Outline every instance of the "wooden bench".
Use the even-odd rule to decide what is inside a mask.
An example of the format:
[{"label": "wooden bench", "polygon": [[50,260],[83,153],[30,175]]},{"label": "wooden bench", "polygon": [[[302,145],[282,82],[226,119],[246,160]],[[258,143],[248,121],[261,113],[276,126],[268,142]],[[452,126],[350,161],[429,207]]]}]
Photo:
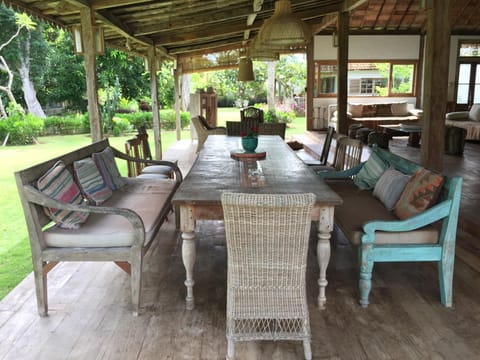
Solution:
[{"label": "wooden bench", "polygon": [[[371,281],[373,267],[375,262],[422,261],[433,261],[437,263],[439,274],[439,286],[442,304],[447,307],[451,307],[456,235],[461,192],[462,178],[443,176],[443,183],[437,201],[425,210],[408,218],[400,219],[396,216],[397,212],[388,210],[382,202],[374,195],[372,190],[360,190],[353,179],[367,162],[363,162],[357,166],[348,170],[323,174],[329,186],[343,198],[343,204],[335,208],[335,223],[355,247],[358,248],[360,277],[359,281],[360,303],[365,308],[369,303],[369,294],[372,286]],[[411,175],[421,168],[419,165],[374,145],[372,151],[388,165],[405,174]]]},{"label": "wooden bench", "polygon": [[[131,294],[134,314],[138,315],[140,300],[143,258],[167,216],[172,209],[171,199],[182,180],[182,174],[175,163],[167,161],[156,161],[148,160],[148,164],[167,165],[173,169],[174,175],[172,179],[156,179],[122,178],[125,185],[113,191],[111,196],[100,205],[90,205],[85,202],[79,205],[56,200],[38,189],[37,181],[61,160],[72,175],[74,162],[91,157],[95,153],[100,153],[110,146],[107,140],[103,140],[15,173],[17,185],[28,229],[31,248],[37,300],[38,311],[41,316],[46,316],[48,312],[47,289],[47,274],[59,261],[113,261],[131,275]],[[45,209],[60,209],[88,214],[86,221],[79,228],[69,229],[58,227],[46,213]],[[146,162],[147,160],[130,157],[111,147],[115,158],[137,162]]]}]

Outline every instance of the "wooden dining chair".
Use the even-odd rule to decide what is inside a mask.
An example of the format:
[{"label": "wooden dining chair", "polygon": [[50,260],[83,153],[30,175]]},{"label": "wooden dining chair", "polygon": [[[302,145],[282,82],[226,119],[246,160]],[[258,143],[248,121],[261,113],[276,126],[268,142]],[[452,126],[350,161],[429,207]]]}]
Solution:
[{"label": "wooden dining chair", "polygon": [[310,328],[306,289],[306,277],[307,255],[311,221],[311,213],[317,197],[313,194],[267,194],[223,193],[221,198],[224,215],[227,249],[227,294],[226,335],[228,343],[227,359],[234,359],[234,342],[256,340],[302,340],[306,359],[311,359]]},{"label": "wooden dining chair", "polygon": [[240,110],[240,114],[241,120],[242,122],[248,120],[256,120],[260,123],[264,123],[264,113],[262,109],[251,106],[247,107]]},{"label": "wooden dining chair", "polygon": [[[144,127],[140,127],[136,136],[136,138],[140,140],[142,147],[142,153],[143,159],[148,160],[153,160],[148,139],[148,135]],[[173,170],[171,167],[164,165],[155,165],[147,164],[143,167],[142,172],[144,174],[158,174],[165,175],[168,177],[173,177]]]},{"label": "wooden dining chair", "polygon": [[[169,175],[173,170],[172,168],[166,165],[148,165],[148,163],[144,163],[132,161],[126,159],[127,163],[127,171],[128,177],[158,178],[166,178],[170,177]],[[129,157],[138,158],[146,160],[144,153],[144,147],[141,140],[137,136],[136,138],[128,139],[125,143],[125,152]],[[157,168],[158,172],[152,171],[156,169],[153,169],[149,172],[144,171],[150,167]]]},{"label": "wooden dining chair", "polygon": [[327,131],[321,154],[320,159],[320,165],[324,166],[327,165],[329,155],[332,141],[335,132],[335,128],[331,126],[329,126],[327,130]]},{"label": "wooden dining chair", "polygon": [[336,140],[336,146],[334,160],[332,164],[323,165],[315,165],[310,167],[321,176],[324,172],[339,171],[346,170],[352,168],[360,163],[363,149],[363,142],[357,139],[352,139],[344,135],[340,135]]}]

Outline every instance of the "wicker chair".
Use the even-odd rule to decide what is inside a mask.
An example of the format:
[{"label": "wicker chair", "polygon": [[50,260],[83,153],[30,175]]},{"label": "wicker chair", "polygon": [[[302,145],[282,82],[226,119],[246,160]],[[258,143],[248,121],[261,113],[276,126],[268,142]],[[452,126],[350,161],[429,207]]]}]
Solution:
[{"label": "wicker chair", "polygon": [[227,359],[234,359],[234,341],[265,340],[296,340],[303,341],[305,358],[311,360],[310,327],[306,293],[306,276],[307,254],[311,222],[310,218],[315,198],[315,194],[259,194],[223,193],[222,198],[226,235],[228,263],[227,278],[227,294],[226,335],[228,342]]},{"label": "wicker chair", "polygon": [[208,129],[199,118],[200,117],[196,116],[191,118],[191,121],[194,127],[197,134],[198,140],[196,152],[199,152],[203,147],[203,145],[209,135],[226,135],[226,128],[224,127],[220,127]]},{"label": "wicker chair", "polygon": [[261,135],[278,135],[283,139],[285,139],[286,125],[285,123],[260,123],[258,127],[260,136]]}]

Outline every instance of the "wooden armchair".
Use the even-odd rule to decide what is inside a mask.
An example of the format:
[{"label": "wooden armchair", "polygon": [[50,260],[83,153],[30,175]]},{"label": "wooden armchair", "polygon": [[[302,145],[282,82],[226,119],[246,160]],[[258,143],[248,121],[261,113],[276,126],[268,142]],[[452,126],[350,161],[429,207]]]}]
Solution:
[{"label": "wooden armchair", "polygon": [[316,199],[315,194],[257,194],[223,193],[222,198],[226,235],[228,264],[227,273],[227,325],[226,334],[228,342],[227,359],[234,359],[234,341],[265,340],[292,340],[303,341],[305,359],[311,359],[310,331],[309,316],[306,293],[306,277],[307,255],[313,205]]}]

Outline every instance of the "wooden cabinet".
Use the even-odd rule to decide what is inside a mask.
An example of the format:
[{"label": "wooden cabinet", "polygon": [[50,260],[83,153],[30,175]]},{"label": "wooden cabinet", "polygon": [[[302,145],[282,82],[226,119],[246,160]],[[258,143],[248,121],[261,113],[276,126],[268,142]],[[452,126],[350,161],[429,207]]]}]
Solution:
[{"label": "wooden cabinet", "polygon": [[217,127],[217,96],[215,92],[204,92],[200,93],[190,94],[190,114],[192,117],[198,115],[202,115],[206,119],[209,126],[213,127]]}]

